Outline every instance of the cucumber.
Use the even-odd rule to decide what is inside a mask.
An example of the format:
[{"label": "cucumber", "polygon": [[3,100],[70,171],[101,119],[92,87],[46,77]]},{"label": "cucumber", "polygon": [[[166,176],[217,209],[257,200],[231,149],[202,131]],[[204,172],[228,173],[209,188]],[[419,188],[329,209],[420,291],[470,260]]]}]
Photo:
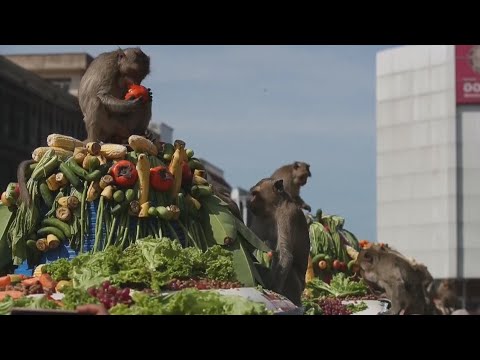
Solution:
[{"label": "cucumber", "polygon": [[35,240],[27,240],[26,244],[28,248],[32,249],[33,250],[37,251],[36,242]]},{"label": "cucumber", "polygon": [[85,176],[85,180],[90,181],[88,182],[96,181],[100,180],[100,179],[103,175],[101,170],[97,169],[90,173]]},{"label": "cucumber", "polygon": [[72,158],[65,162],[66,166],[75,174],[85,180],[88,175],[88,172],[84,169]]},{"label": "cucumber", "polygon": [[322,260],[325,260],[326,259],[326,255],[324,254],[318,254],[312,259],[312,263],[317,264]]},{"label": "cucumber", "polygon": [[48,236],[47,235],[51,234],[55,236],[59,239],[63,241],[67,240],[65,235],[59,228],[51,226],[48,227],[45,227],[38,230],[37,232],[37,236],[39,236],[41,238],[45,238]]},{"label": "cucumber", "polygon": [[42,181],[39,186],[39,190],[42,198],[46,205],[49,209],[52,208],[52,207],[54,203],[54,198],[47,185],[45,182],[46,181]]},{"label": "cucumber", "polygon": [[53,227],[54,227],[62,231],[62,232],[68,239],[72,236],[70,228],[70,226],[66,223],[56,218],[47,218],[42,221],[42,226]]},{"label": "cucumber", "polygon": [[60,171],[65,175],[71,184],[74,188],[79,189],[83,186],[80,180],[77,176],[71,169],[72,168],[66,165],[68,163],[61,163],[59,167]]}]

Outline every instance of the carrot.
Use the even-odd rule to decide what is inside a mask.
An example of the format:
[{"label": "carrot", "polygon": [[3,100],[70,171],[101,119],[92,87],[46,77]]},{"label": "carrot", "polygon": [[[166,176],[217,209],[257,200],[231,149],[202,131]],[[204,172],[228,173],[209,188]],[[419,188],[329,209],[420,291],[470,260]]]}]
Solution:
[{"label": "carrot", "polygon": [[8,276],[3,276],[5,277],[0,277],[0,287],[5,287],[11,284],[11,278]]},{"label": "carrot", "polygon": [[11,290],[9,291],[4,291],[0,292],[0,301],[1,301],[8,296],[9,296],[15,300],[16,299],[18,299],[24,296],[23,292],[19,291]]},{"label": "carrot", "polygon": [[26,287],[34,285],[38,283],[39,279],[35,277],[31,277],[33,278],[29,278],[22,281],[21,284]]},{"label": "carrot", "polygon": [[51,278],[49,274],[45,273],[44,273],[40,276],[39,280],[42,287],[47,289],[50,290],[54,290],[56,285],[55,281]]}]

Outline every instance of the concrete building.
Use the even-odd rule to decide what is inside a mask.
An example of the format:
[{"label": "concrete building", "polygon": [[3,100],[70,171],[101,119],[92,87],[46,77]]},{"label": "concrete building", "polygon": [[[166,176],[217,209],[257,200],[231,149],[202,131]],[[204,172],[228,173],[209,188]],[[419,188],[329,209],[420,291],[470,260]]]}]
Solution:
[{"label": "concrete building", "polygon": [[0,116],[2,120],[0,124],[0,161],[3,165],[0,174],[0,189],[5,189],[8,183],[16,181],[16,170],[19,163],[24,160],[31,159],[31,152],[37,147],[46,145],[47,136],[51,133],[60,133],[82,139],[86,137],[83,118],[76,98],[52,85],[35,74],[15,64],[4,57],[0,55]]},{"label": "concrete building", "polygon": [[402,252],[426,264],[435,278],[457,278],[464,301],[479,302],[480,252],[480,46],[468,45],[420,45],[416,46],[404,46],[383,51],[377,54],[377,92],[376,96],[377,114],[377,241],[391,244]]},{"label": "concrete building", "polygon": [[93,60],[93,57],[86,53],[62,53],[60,54],[37,54],[15,55],[6,55],[6,58],[20,66],[38,75],[65,91],[77,97],[80,81],[87,68]]}]

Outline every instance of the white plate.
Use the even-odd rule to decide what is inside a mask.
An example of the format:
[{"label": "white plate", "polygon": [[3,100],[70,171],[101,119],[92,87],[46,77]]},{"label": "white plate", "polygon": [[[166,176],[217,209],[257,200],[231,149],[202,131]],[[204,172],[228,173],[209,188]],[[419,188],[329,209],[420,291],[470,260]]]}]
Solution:
[{"label": "white plate", "polygon": [[351,301],[342,301],[343,304],[359,304],[363,301],[368,307],[368,308],[362,311],[351,314],[354,315],[378,315],[387,311],[390,304],[386,301],[378,300],[353,300]]}]

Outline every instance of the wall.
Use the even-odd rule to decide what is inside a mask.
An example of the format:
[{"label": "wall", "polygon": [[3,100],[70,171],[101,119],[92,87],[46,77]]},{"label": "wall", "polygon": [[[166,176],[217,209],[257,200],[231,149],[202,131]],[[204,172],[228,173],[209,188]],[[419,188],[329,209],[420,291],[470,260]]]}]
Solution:
[{"label": "wall", "polygon": [[458,130],[459,138],[459,193],[461,197],[459,203],[459,243],[460,247],[459,258],[461,266],[459,268],[459,276],[469,278],[480,278],[480,169],[480,105],[472,105],[468,106],[463,106],[458,109],[458,118],[459,126]]},{"label": "wall", "polygon": [[456,127],[454,46],[449,45],[419,45],[400,47],[377,53],[377,241],[388,243],[404,253],[426,264],[435,278],[457,277],[457,234]]}]

